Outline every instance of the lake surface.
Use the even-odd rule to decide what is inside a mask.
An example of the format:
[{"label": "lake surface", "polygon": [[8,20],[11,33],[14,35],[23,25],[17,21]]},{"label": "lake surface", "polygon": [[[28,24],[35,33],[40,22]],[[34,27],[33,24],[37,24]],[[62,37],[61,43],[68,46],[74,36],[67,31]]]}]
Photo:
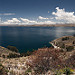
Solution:
[{"label": "lake surface", "polygon": [[9,45],[14,46],[16,46],[19,50],[21,52],[26,52],[28,50],[37,49],[45,46],[45,45],[49,47],[51,46],[49,43],[49,41],[51,41],[57,38],[67,35],[71,35],[75,34],[75,27],[12,27],[4,26],[0,26],[0,45],[5,47]]}]

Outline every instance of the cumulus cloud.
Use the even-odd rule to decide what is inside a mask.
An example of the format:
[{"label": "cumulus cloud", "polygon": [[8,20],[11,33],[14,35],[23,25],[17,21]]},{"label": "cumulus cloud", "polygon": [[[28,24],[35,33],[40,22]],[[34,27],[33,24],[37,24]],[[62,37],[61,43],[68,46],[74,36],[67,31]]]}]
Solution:
[{"label": "cumulus cloud", "polygon": [[8,20],[3,23],[6,24],[16,24],[20,23],[20,20],[16,19],[18,18],[13,18],[10,20]]},{"label": "cumulus cloud", "polygon": [[5,16],[11,15],[15,15],[15,13],[0,13],[0,15],[7,15]]},{"label": "cumulus cloud", "polygon": [[66,12],[64,8],[63,9],[59,9],[59,7],[56,7],[56,12],[52,12],[53,15],[55,15],[55,19],[60,21],[61,20],[65,22],[66,23],[75,23],[75,17],[74,12]]},{"label": "cumulus cloud", "polygon": [[[60,24],[71,23],[75,23],[75,17],[74,12],[66,12],[64,8],[62,9],[61,9],[58,7],[56,7],[56,12],[52,12],[52,17],[48,18],[40,16],[37,17],[38,20],[34,21],[36,20],[31,20],[24,18],[13,18],[4,22],[1,20],[0,19],[0,23],[7,24],[25,24],[23,25],[28,24],[32,24],[30,25],[35,24]],[[10,13],[5,14],[7,13],[3,14],[4,15],[14,15]],[[1,13],[0,15],[2,15]],[[49,11],[48,10],[48,12],[49,12]],[[1,21],[2,21],[2,22],[1,23]]]},{"label": "cumulus cloud", "polygon": [[41,16],[37,17],[42,20],[44,19],[48,19],[50,18],[45,18]]},{"label": "cumulus cloud", "polygon": [[31,23],[37,23],[37,21],[35,21],[23,18],[19,18],[24,22]]}]

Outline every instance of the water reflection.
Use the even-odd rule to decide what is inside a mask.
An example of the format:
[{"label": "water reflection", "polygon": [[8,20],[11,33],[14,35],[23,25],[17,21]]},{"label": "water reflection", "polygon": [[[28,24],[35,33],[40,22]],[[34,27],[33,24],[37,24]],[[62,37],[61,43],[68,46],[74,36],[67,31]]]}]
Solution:
[{"label": "water reflection", "polygon": [[56,32],[55,30],[56,34],[56,38],[63,37],[61,36],[73,35],[75,32],[75,27],[56,27]]}]

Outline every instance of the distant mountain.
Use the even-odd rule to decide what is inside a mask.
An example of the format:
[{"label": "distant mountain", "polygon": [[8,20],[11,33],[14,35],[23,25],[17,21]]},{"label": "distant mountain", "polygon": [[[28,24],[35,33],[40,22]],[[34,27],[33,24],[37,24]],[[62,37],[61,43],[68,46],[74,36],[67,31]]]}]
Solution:
[{"label": "distant mountain", "polygon": [[1,24],[0,26],[34,26],[32,27],[36,26],[39,27],[37,26],[44,27],[75,27],[75,24],[40,24],[28,25],[22,25],[18,24],[20,25],[16,24]]}]

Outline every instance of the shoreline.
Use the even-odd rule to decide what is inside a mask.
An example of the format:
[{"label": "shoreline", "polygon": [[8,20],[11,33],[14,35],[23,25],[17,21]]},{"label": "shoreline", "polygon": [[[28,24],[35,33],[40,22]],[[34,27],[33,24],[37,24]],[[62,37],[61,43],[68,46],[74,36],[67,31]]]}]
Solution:
[{"label": "shoreline", "polygon": [[17,25],[11,24],[13,25],[0,25],[1,28],[1,26],[5,26],[16,27],[75,27],[75,24],[50,24],[52,25],[48,24],[38,25]]}]

